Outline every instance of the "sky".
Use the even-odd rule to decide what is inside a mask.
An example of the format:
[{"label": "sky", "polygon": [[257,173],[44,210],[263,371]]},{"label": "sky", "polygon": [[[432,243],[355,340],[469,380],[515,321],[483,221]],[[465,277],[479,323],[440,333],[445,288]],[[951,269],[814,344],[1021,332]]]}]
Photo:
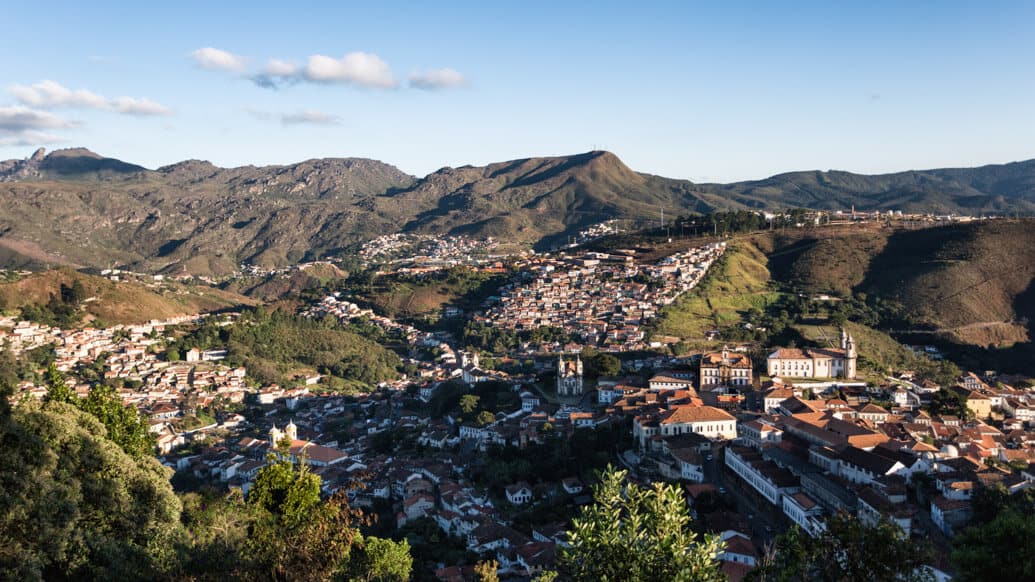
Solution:
[{"label": "sky", "polygon": [[281,164],[317,157],[368,157],[388,162],[413,175],[423,175],[443,167],[608,149],[635,170],[701,182],[755,179],[786,171],[838,169],[866,173],[1003,163],[1035,157],[1035,2],[876,1],[862,2],[535,2],[139,2],[36,2],[9,0],[4,3],[0,59],[0,158],[26,158],[36,148],[86,147],[101,154],[154,168],[186,159],[205,159],[221,166]]}]

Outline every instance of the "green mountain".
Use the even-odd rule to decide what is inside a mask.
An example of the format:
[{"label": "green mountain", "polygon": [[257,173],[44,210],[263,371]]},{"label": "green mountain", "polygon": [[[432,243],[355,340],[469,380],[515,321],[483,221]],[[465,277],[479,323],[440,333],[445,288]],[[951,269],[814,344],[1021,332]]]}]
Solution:
[{"label": "green mountain", "polygon": [[196,159],[150,170],[79,148],[48,153],[41,150],[26,159],[0,163],[0,265],[52,264],[101,267],[116,264],[149,271],[207,274],[229,272],[242,262],[274,266],[325,255],[387,232],[464,233],[547,247],[589,225],[613,218],[628,219],[630,226],[656,221],[663,209],[667,216],[724,209],[846,208],[965,213],[1004,212],[1035,213],[1035,161],[968,169],[947,169],[869,176],[838,172],[796,172],[758,181],[729,184],[696,184],[632,171],[612,153],[599,151],[560,157],[522,159],[476,167],[444,168],[418,179],[379,161],[354,158],[315,159],[284,166],[221,168]]}]

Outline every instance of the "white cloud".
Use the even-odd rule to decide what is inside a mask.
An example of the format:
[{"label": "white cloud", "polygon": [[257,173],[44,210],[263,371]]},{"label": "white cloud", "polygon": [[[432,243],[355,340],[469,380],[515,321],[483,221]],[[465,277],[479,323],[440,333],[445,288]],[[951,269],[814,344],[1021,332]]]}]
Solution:
[{"label": "white cloud", "polygon": [[54,81],[44,80],[30,86],[20,85],[14,85],[9,88],[9,92],[19,101],[25,105],[36,107],[50,108],[55,107],[73,107],[104,108],[108,101],[103,97],[84,89],[76,90],[71,90]]},{"label": "white cloud", "polygon": [[262,74],[277,77],[287,77],[294,76],[298,71],[298,66],[290,62],[278,59],[270,59],[262,70]]},{"label": "white cloud", "polygon": [[323,55],[311,55],[301,75],[308,81],[326,83],[345,83],[364,87],[385,88],[394,88],[398,85],[387,63],[375,54],[362,52],[351,52],[338,59]]},{"label": "white cloud", "polygon": [[34,146],[55,143],[63,140],[42,130],[59,129],[75,127],[77,124],[47,112],[34,110],[21,106],[0,106],[0,146]]},{"label": "white cloud", "polygon": [[0,106],[0,131],[19,132],[42,129],[68,128],[73,127],[74,123],[47,112],[34,110],[21,106]]},{"label": "white cloud", "polygon": [[246,58],[223,50],[210,47],[204,47],[191,52],[191,56],[199,67],[210,70],[236,72],[241,72],[247,67]]},{"label": "white cloud", "polygon": [[110,99],[84,89],[75,90],[69,89],[54,81],[44,80],[29,86],[23,85],[12,85],[8,90],[16,99],[24,105],[46,109],[66,107],[71,108],[88,108],[134,115],[168,115],[172,113],[170,109],[154,101],[143,98],[121,97]]},{"label": "white cloud", "polygon": [[297,125],[301,124],[322,125],[341,125],[341,118],[335,115],[315,110],[306,110],[290,113],[275,113],[268,111],[249,108],[245,110],[248,114],[257,119],[264,121],[271,121],[278,120],[283,125]]},{"label": "white cloud", "polygon": [[467,80],[462,73],[450,68],[443,68],[428,71],[421,73],[414,73],[409,76],[409,85],[414,88],[426,90],[433,90],[458,87],[466,85]]},{"label": "white cloud", "polygon": [[168,115],[172,113],[170,109],[154,101],[144,98],[119,97],[111,100],[110,105],[111,109],[120,113],[145,116],[154,115]]},{"label": "white cloud", "polygon": [[285,125],[307,124],[320,125],[339,125],[341,121],[339,117],[331,114],[313,110],[307,110],[294,113],[290,113],[281,115],[281,123]]},{"label": "white cloud", "polygon": [[[247,71],[246,58],[219,49],[204,48],[194,51],[192,55],[199,66],[213,70],[221,70],[252,81],[257,86],[274,90],[296,83],[342,84],[365,88],[394,89],[400,86],[388,63],[376,54],[362,51],[350,52],[339,58],[320,54],[311,54],[301,66],[290,60],[271,58],[260,68]],[[415,72],[409,76],[409,87],[424,90],[436,90],[463,86],[469,83],[462,73],[450,68],[442,68],[419,72]]]}]

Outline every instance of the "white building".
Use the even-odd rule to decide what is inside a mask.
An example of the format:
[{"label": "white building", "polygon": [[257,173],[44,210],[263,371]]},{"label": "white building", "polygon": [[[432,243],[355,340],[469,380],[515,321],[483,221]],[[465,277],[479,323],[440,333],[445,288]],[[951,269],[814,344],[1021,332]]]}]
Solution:
[{"label": "white building", "polygon": [[840,347],[836,348],[807,348],[803,349],[787,348],[778,349],[770,354],[767,359],[767,369],[769,377],[830,378],[840,378],[855,379],[857,372],[857,353],[855,341],[846,331],[842,329]]}]

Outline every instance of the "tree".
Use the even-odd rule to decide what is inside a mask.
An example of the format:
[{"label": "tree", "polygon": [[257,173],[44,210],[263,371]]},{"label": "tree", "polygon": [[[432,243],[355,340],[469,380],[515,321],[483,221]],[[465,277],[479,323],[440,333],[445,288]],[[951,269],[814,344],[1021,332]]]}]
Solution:
[{"label": "tree", "polygon": [[54,401],[42,406],[29,399],[0,418],[0,490],[0,540],[0,570],[5,578],[23,580],[56,579],[152,579],[160,576],[172,556],[170,551],[181,532],[178,519],[182,508],[169,482],[170,471],[152,457],[133,458],[104,436],[105,430],[97,419],[67,403]]},{"label": "tree", "polygon": [[480,398],[476,395],[472,394],[465,394],[460,399],[460,405],[461,411],[465,414],[471,414],[478,406]]},{"label": "tree", "polygon": [[1012,580],[1035,579],[1035,523],[1029,518],[1035,511],[1035,491],[1028,489],[1010,496],[1002,485],[978,490],[973,499],[974,519],[969,527],[960,532],[953,540],[952,562],[957,566],[959,580]]},{"label": "tree", "polygon": [[98,385],[91,389],[87,397],[76,403],[80,409],[93,415],[105,426],[108,438],[120,446],[127,453],[135,457],[151,454],[155,445],[149,430],[149,424],[135,408],[125,406],[113,387]]},{"label": "tree", "polygon": [[578,580],[717,581],[726,579],[716,560],[723,544],[716,536],[705,536],[701,539],[689,529],[690,518],[683,493],[677,486],[656,484],[650,489],[624,483],[627,472],[608,467],[594,491],[595,503],[574,520],[569,537],[571,546],[563,550],[558,564],[561,576]]},{"label": "tree", "polygon": [[476,420],[479,426],[484,426],[493,423],[495,420],[495,416],[490,411],[484,410],[477,415]]},{"label": "tree", "polygon": [[357,527],[363,520],[361,513],[349,507],[345,490],[340,491],[324,502],[320,499],[320,477],[312,474],[304,462],[294,465],[283,456],[272,454],[268,465],[259,471],[247,502],[248,508],[253,513],[250,519],[247,551],[258,564],[257,576],[285,580],[302,580],[325,579],[348,565],[352,548],[360,536]]},{"label": "tree", "polygon": [[73,403],[77,398],[73,389],[69,387],[63,374],[57,368],[55,363],[51,362],[47,369],[44,380],[47,387],[47,392],[44,398],[44,402],[54,402]]},{"label": "tree", "polygon": [[367,537],[359,541],[354,556],[347,569],[347,579],[351,581],[370,582],[404,582],[410,579],[412,568],[413,560],[410,554],[410,547],[407,540],[396,542],[392,540],[373,537]]},{"label": "tree", "polygon": [[479,561],[475,566],[475,573],[478,577],[479,582],[499,582],[498,572],[498,563],[494,560],[488,560],[484,561]]},{"label": "tree", "polygon": [[826,528],[817,538],[808,536],[796,526],[776,539],[774,547],[751,574],[752,579],[760,581],[788,582],[803,579],[836,582],[863,580],[877,582],[920,581],[932,579],[930,573],[925,567],[930,554],[928,546],[903,537],[901,529],[885,519],[872,527],[864,525],[855,517],[841,513],[827,519]]}]

